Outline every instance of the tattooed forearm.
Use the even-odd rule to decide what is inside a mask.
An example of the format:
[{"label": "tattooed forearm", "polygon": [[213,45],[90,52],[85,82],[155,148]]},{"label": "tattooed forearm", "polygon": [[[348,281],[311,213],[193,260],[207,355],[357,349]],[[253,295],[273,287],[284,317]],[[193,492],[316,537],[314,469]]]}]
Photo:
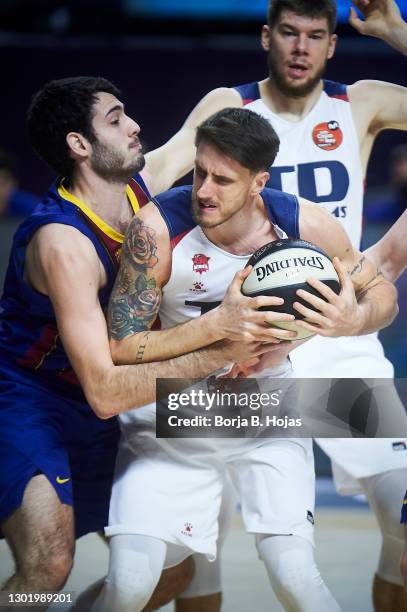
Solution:
[{"label": "tattooed forearm", "polygon": [[157,316],[161,300],[161,292],[151,285],[140,291],[136,290],[125,295],[116,294],[112,295],[109,305],[108,314],[108,321],[111,338],[117,340],[121,340],[130,335],[149,329]]},{"label": "tattooed forearm", "polygon": [[366,257],[364,256],[362,256],[356,265],[350,272],[350,274],[351,276],[358,273],[361,273],[363,267],[364,261],[365,263]]},{"label": "tattooed forearm", "polygon": [[144,356],[145,350],[147,346],[149,338],[149,332],[146,332],[144,335],[142,340],[138,348],[136,358],[136,364],[138,363],[142,363],[144,359]]},{"label": "tattooed forearm", "polygon": [[122,255],[127,263],[137,269],[141,267],[145,269],[154,267],[158,261],[156,254],[157,249],[156,234],[154,230],[146,225],[136,216],[131,222],[123,247],[123,253]]}]

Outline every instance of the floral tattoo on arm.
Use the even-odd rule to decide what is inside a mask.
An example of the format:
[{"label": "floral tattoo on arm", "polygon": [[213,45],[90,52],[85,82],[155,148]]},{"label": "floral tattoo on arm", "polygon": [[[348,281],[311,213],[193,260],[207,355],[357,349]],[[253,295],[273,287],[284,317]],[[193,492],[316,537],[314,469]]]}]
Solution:
[{"label": "floral tattoo on arm", "polygon": [[[154,230],[146,226],[139,218],[135,217],[131,224],[123,246],[121,261],[121,265],[109,303],[108,316],[109,329],[111,337],[116,340],[121,340],[132,334],[149,330],[157,315],[161,301],[161,291],[157,288],[155,278],[149,278],[149,271],[158,263],[156,238]],[[148,332],[145,336],[137,354],[137,362],[142,361],[144,352],[148,341]]]}]

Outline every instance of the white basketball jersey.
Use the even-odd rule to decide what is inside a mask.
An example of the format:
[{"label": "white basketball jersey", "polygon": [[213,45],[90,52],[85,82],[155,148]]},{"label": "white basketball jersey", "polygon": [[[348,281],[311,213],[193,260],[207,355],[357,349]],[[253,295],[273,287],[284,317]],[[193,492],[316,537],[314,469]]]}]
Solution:
[{"label": "white basketball jersey", "polygon": [[[190,211],[190,188],[181,186],[157,197],[161,213],[169,226],[172,245],[172,266],[170,278],[162,290],[162,300],[159,313],[159,318],[162,329],[169,328],[201,315],[221,302],[236,272],[244,268],[251,254],[241,256],[232,254],[218,247],[208,240],[201,228],[194,223]],[[155,404],[148,405],[120,415],[120,421],[127,441],[139,435],[137,424],[149,422],[153,424],[155,417]],[[280,215],[287,230],[298,225],[298,202],[290,196],[276,192],[274,200],[283,208],[286,203],[289,207],[295,202],[295,208],[292,212]],[[283,378],[291,375],[292,368],[289,359],[280,364],[263,372],[260,377],[276,377]],[[272,217],[273,209],[270,197],[271,191],[266,189],[262,196],[267,209]],[[270,220],[278,237],[286,238],[288,233]],[[157,445],[162,443],[157,439]],[[308,444],[306,440],[300,443]],[[212,442],[208,439],[208,446]]]},{"label": "white basketball jersey", "polygon": [[[243,100],[245,107],[265,117],[271,124],[280,138],[280,150],[271,169],[270,186],[305,198],[326,208],[343,224],[354,246],[359,249],[361,236],[364,180],[361,164],[359,144],[345,85],[324,80],[324,88],[318,101],[308,115],[298,122],[287,121],[271,111],[262,101],[258,82],[236,87]],[[385,357],[382,346],[375,333],[357,337],[327,338],[317,336],[293,351],[290,355],[296,377],[309,378],[316,377],[339,378],[353,377],[374,378],[394,377],[393,365]],[[352,475],[357,478],[407,466],[407,451],[395,453],[396,446],[386,439],[358,440],[345,440],[325,439],[320,441],[325,452],[343,468],[348,476]],[[400,401],[399,408],[401,414],[404,410]]]},{"label": "white basketball jersey", "polygon": [[[270,122],[280,138],[280,150],[271,170],[271,186],[301,196],[326,208],[342,223],[355,247],[359,248],[361,235],[363,200],[363,180],[358,141],[345,86],[339,83],[324,80],[324,88],[318,101],[308,115],[298,122],[287,121],[269,109],[261,99],[258,82],[236,87],[242,97],[246,107],[262,115]],[[354,377],[359,376],[376,378],[393,376],[393,365],[385,358],[382,347],[375,334],[357,337],[331,338],[315,337],[294,351],[291,355],[295,374],[300,377]]]}]

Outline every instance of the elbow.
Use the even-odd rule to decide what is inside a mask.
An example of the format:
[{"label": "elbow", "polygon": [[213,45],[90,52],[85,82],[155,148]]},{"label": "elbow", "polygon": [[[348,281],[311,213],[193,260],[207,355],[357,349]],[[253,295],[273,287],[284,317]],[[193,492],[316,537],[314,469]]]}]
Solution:
[{"label": "elbow", "polygon": [[395,319],[399,313],[399,307],[397,301],[396,301],[393,308],[392,312],[389,318],[389,322],[388,325],[392,324]]},{"label": "elbow", "polygon": [[126,355],[123,349],[123,341],[118,340],[110,339],[110,347],[111,357],[114,365],[125,365],[129,363],[129,361],[126,361]]},{"label": "elbow", "polygon": [[388,315],[386,323],[383,327],[386,327],[392,324],[395,319],[399,313],[399,307],[397,299],[398,295],[396,287],[392,283],[388,282],[388,289],[390,293],[391,291],[392,296],[392,300],[388,310]]},{"label": "elbow", "polygon": [[101,380],[92,382],[92,384],[84,387],[85,396],[89,405],[98,418],[105,420],[116,416],[120,411],[120,406],[118,406],[117,399],[114,398],[108,384],[107,384]]},{"label": "elbow", "polygon": [[100,420],[106,420],[115,416],[119,413],[115,408],[117,408],[114,403],[113,399],[106,396],[101,393],[95,393],[95,394],[87,396],[88,402],[93,411]]}]

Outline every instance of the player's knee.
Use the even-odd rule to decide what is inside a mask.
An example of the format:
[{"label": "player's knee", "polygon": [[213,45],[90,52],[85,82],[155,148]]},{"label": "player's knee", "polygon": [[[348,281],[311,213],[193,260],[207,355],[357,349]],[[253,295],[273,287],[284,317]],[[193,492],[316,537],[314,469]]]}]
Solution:
[{"label": "player's knee", "polygon": [[260,555],[265,564],[273,587],[280,601],[297,601],[302,598],[306,592],[312,592],[321,588],[323,583],[320,573],[315,563],[312,545],[302,538],[291,536],[261,536],[256,539]]},{"label": "player's knee", "polygon": [[62,548],[54,551],[47,550],[40,554],[34,555],[24,564],[23,571],[26,575],[27,579],[34,582],[44,590],[58,591],[63,587],[72,569],[73,563],[73,551]]},{"label": "player's knee", "polygon": [[151,570],[148,555],[142,553],[130,552],[130,556],[127,560],[124,554],[121,559],[116,562],[114,570],[110,572],[105,587],[109,594],[109,599],[115,602],[114,608],[123,612],[128,610],[134,612],[138,610],[142,610],[149,600],[155,588],[157,581]]}]

